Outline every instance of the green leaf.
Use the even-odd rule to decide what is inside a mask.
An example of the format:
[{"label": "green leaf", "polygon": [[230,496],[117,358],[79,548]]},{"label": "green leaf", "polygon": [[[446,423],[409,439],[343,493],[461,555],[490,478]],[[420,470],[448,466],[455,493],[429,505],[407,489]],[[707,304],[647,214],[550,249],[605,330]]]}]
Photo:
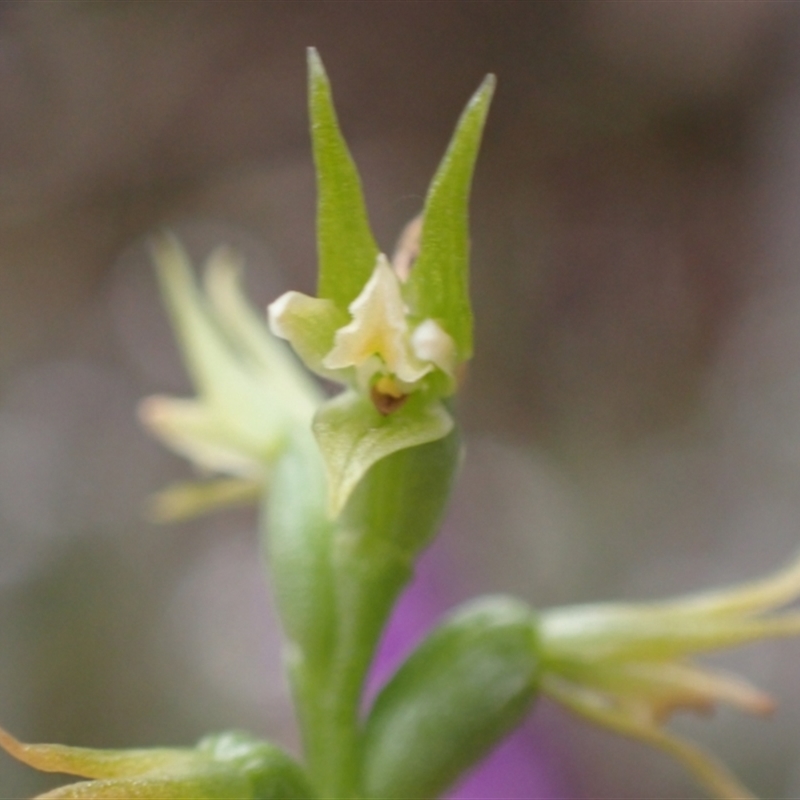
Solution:
[{"label": "green leaf", "polygon": [[369,715],[364,732],[363,771],[364,797],[385,800],[407,800],[437,797],[467,769],[475,764],[521,722],[537,693],[540,665],[533,610],[513,598],[497,596],[473,601],[439,625],[399,669],[379,695]]},{"label": "green leaf", "polygon": [[440,401],[430,399],[421,392],[413,394],[401,408],[386,416],[381,415],[366,396],[349,391],[334,398],[321,406],[314,419],[313,428],[325,465],[329,483],[328,511],[334,518],[341,512],[351,493],[366,473],[376,462],[397,451],[435,441],[447,435],[453,428],[453,419]]},{"label": "green leaf", "polygon": [[319,260],[318,297],[332,299],[340,309],[345,310],[351,301],[356,298],[367,282],[376,264],[378,249],[370,229],[359,176],[339,127],[333,103],[329,81],[318,53],[314,48],[308,48],[309,98],[312,143],[316,169],[318,194],[317,231]]},{"label": "green leaf", "polygon": [[469,298],[468,271],[469,242],[468,235],[468,206],[471,181],[485,121],[495,85],[494,75],[488,75],[464,110],[448,149],[428,191],[425,204],[419,256],[411,272],[407,286],[409,305],[419,317],[437,319],[456,342],[461,360],[467,360],[472,355],[472,312]]}]

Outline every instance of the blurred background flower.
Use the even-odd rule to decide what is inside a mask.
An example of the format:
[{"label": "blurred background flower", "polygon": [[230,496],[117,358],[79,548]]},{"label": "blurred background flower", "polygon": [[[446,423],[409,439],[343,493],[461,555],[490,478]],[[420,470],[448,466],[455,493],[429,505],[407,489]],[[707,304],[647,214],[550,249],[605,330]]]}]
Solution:
[{"label": "blurred background flower", "polygon": [[[10,0],[0,7],[0,720],[23,739],[110,747],[188,744],[211,730],[238,727],[297,744],[277,649],[277,625],[257,562],[253,514],[244,510],[159,529],[141,519],[145,497],[187,469],[138,430],[133,411],[140,396],[188,391],[143,242],[148,233],[168,225],[186,242],[196,263],[223,241],[245,253],[250,294],[262,307],[288,288],[314,293],[314,186],[305,108],[305,46],[318,46],[331,76],[343,127],[361,171],[380,247],[389,253],[402,226],[415,215],[460,108],[482,76],[492,70],[500,80],[477,172],[473,206],[473,266],[478,348],[460,404],[470,451],[446,531],[422,571],[417,623],[410,598],[396,647],[409,643],[440,610],[480,591],[514,591],[537,605],[670,595],[768,572],[797,549],[800,489],[800,9],[795,3],[687,2],[368,2],[43,2]],[[530,768],[525,785],[493,784],[501,796],[547,797],[680,798],[698,794],[680,768],[646,749],[584,726],[545,704],[500,754],[503,775]],[[725,660],[778,698],[781,710],[770,723],[729,718],[683,728],[724,758],[747,784],[776,799],[800,793],[797,736],[800,726],[799,644],[782,643],[743,650]],[[54,784],[3,759],[0,798],[22,797]],[[485,785],[464,783],[459,797],[487,797]]]}]

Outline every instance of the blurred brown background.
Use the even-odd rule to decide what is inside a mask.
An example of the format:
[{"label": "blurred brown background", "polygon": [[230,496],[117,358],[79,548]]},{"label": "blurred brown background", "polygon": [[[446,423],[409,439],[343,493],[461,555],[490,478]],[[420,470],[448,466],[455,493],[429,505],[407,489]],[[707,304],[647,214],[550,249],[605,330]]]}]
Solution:
[{"label": "blurred brown background", "polygon": [[[145,236],[166,225],[177,231],[198,259],[223,240],[247,253],[251,294],[261,305],[288,288],[312,291],[314,192],[305,107],[305,46],[317,45],[330,73],[343,126],[362,172],[376,234],[387,251],[404,223],[415,214],[460,109],[488,70],[500,80],[477,173],[473,206],[473,259],[478,351],[461,408],[471,447],[444,544],[455,596],[493,590],[515,591],[539,605],[613,598],[651,598],[772,570],[800,543],[800,5],[777,2],[300,1],[290,2],[0,2],[0,721],[22,738],[111,747],[190,743],[208,731],[241,726],[293,745],[296,738],[280,673],[276,622],[256,563],[253,515],[243,511],[160,529],[140,515],[146,495],[188,469],[137,430],[136,399],[153,391],[189,392],[154,288]],[[800,795],[800,644],[758,646],[725,659],[777,696],[781,709],[771,723],[722,714],[714,723],[678,725],[714,748],[761,794],[776,798]],[[591,730],[546,706],[540,718],[575,798],[683,798],[700,794],[678,768],[641,747]],[[19,798],[54,784],[1,758],[0,798]]]}]

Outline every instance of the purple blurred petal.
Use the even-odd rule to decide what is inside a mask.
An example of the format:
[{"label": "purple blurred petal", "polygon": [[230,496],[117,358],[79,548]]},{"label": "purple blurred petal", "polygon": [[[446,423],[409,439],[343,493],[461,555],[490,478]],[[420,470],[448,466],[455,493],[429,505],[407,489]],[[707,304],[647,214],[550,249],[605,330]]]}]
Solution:
[{"label": "purple blurred petal", "polygon": [[528,726],[524,725],[511,735],[447,794],[448,800],[552,800],[574,797],[565,787],[557,762]]}]

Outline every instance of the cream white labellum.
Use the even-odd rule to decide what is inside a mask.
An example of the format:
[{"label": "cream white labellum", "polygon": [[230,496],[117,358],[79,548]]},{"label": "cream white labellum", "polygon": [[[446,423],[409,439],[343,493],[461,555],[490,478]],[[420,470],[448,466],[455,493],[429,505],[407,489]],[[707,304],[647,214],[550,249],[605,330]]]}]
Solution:
[{"label": "cream white labellum", "polygon": [[336,332],[333,348],[322,361],[327,369],[355,367],[361,389],[367,388],[376,374],[382,372],[393,376],[402,384],[410,388],[434,367],[431,362],[426,363],[417,357],[412,348],[405,308],[398,277],[382,253],[371,277],[360,294],[348,307],[353,321]]}]

